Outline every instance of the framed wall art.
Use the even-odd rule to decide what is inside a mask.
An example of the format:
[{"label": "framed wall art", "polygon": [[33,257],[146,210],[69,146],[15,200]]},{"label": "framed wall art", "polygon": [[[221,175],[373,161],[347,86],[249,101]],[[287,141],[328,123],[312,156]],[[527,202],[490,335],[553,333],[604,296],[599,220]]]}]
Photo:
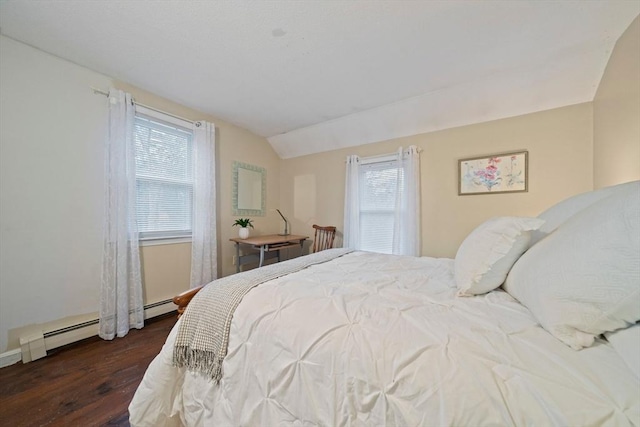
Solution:
[{"label": "framed wall art", "polygon": [[528,151],[519,151],[517,152],[498,154],[458,160],[458,195],[493,194],[513,192],[528,192]]}]

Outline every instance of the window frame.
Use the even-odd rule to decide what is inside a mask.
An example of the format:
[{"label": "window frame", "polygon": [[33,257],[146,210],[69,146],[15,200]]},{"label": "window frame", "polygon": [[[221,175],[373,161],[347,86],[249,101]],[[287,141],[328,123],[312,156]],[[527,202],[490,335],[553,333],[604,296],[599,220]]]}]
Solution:
[{"label": "window frame", "polygon": [[[136,105],[135,116],[135,120],[140,117],[160,122],[180,129],[191,134],[192,138],[192,175],[191,188],[192,186],[192,197],[195,197],[195,155],[195,148],[193,144],[193,136],[192,122],[149,108],[140,105]],[[166,244],[187,243],[192,241],[192,236],[194,216],[193,203],[190,208],[191,218],[191,230],[159,231],[138,232],[138,238],[140,246],[149,246]],[[136,168],[136,188],[138,180],[138,173]],[[158,183],[164,180],[157,179]],[[138,212],[136,206],[136,217]],[[165,181],[170,183],[170,180]]]},{"label": "window frame", "polygon": [[[376,170],[397,169],[401,175],[403,170],[398,164],[396,155],[383,155],[360,159],[360,165],[358,174],[359,186],[360,187],[359,194],[360,199],[358,203],[359,222],[360,248],[358,249],[380,253],[391,254],[393,250],[393,232],[392,235],[392,240],[388,242],[391,248],[389,252],[382,252],[374,251],[370,248],[363,248],[363,215],[383,215],[392,217],[392,225],[395,226],[395,222],[396,209],[379,209],[363,208],[362,199],[364,195],[365,181],[364,177],[368,167],[372,170]],[[390,166],[385,168],[383,164],[387,164]]]}]

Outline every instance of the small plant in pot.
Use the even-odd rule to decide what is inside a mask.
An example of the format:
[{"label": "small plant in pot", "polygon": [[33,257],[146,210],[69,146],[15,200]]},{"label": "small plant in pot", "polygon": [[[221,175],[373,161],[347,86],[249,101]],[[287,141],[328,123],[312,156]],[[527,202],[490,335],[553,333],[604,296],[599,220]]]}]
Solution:
[{"label": "small plant in pot", "polygon": [[241,239],[245,239],[249,237],[249,231],[248,227],[254,228],[252,222],[252,220],[248,218],[242,218],[238,219],[234,222],[233,226],[240,226],[239,232],[239,236]]}]

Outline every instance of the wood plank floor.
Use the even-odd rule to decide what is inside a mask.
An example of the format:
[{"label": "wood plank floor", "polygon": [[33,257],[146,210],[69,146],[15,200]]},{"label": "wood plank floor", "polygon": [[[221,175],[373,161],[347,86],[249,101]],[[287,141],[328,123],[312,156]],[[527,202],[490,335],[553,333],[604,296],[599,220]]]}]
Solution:
[{"label": "wood plank floor", "polygon": [[128,406],[139,383],[148,365],[160,350],[170,330],[176,322],[176,312],[147,320],[144,329],[130,331],[126,337],[107,341],[94,337],[50,351],[48,357],[26,364],[20,363],[0,369],[0,426],[129,426]]}]

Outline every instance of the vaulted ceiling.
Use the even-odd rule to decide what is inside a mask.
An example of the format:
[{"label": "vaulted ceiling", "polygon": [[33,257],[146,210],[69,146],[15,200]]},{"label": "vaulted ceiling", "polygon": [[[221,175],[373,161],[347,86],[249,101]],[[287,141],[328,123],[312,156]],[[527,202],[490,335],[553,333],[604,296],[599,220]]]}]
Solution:
[{"label": "vaulted ceiling", "polygon": [[334,149],[533,112],[592,100],[615,42],[640,11],[640,0],[478,1],[327,0],[305,1],[153,1],[1,0],[0,5],[0,31],[4,35],[96,71],[225,120],[265,137],[283,159]]}]

